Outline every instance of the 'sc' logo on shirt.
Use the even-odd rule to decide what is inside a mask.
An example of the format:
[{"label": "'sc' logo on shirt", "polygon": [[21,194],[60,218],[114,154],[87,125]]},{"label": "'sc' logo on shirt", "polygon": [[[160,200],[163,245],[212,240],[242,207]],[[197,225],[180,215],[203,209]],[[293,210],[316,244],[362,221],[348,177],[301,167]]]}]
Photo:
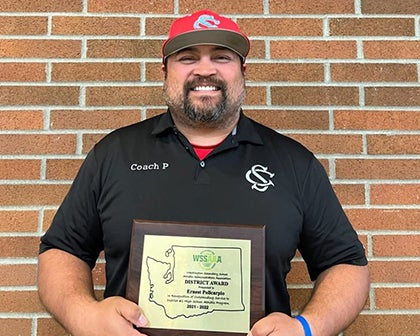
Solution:
[{"label": "'sc' logo on shirt", "polygon": [[259,164],[255,164],[257,165],[252,166],[250,170],[249,169],[245,175],[246,179],[246,180],[252,184],[251,188],[260,192],[265,192],[269,187],[270,186],[274,186],[274,184],[271,180],[275,175],[275,174],[268,171],[268,167],[265,167]]}]

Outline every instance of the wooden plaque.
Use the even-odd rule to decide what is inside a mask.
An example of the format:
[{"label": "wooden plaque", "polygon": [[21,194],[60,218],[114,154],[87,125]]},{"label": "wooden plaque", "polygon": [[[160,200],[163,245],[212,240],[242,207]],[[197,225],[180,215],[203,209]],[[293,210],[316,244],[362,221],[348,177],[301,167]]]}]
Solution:
[{"label": "wooden plaque", "polygon": [[131,240],[130,255],[126,293],[126,298],[140,305],[151,325],[141,330],[148,335],[153,336],[195,335],[200,336],[233,335],[245,334],[257,320],[264,316],[265,302],[265,227],[256,225],[237,225],[205,223],[169,222],[134,220]]}]

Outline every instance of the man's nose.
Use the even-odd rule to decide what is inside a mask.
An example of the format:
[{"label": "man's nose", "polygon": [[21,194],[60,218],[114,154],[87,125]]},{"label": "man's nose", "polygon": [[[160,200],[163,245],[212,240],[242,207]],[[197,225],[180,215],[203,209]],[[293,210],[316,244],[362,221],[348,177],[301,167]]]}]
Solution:
[{"label": "man's nose", "polygon": [[214,62],[209,58],[201,58],[196,64],[196,66],[194,70],[194,75],[203,76],[210,76],[215,74],[216,72],[216,68]]}]

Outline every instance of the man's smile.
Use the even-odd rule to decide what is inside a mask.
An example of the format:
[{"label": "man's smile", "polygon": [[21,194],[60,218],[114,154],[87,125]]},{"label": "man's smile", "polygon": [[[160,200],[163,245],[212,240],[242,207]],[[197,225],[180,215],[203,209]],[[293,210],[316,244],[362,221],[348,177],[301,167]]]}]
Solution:
[{"label": "man's smile", "polygon": [[217,91],[221,89],[215,86],[197,86],[192,88],[193,91]]}]

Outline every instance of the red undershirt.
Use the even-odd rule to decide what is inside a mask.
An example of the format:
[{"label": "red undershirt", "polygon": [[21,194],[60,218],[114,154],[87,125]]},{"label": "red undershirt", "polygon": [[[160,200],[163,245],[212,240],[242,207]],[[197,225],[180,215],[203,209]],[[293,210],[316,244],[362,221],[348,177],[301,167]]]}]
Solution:
[{"label": "red undershirt", "polygon": [[202,160],[215,148],[220,144],[218,144],[208,146],[204,146],[196,145],[192,144],[194,150],[200,160]]},{"label": "red undershirt", "polygon": [[[213,145],[205,146],[200,145],[192,144],[192,146],[196,154],[199,158],[201,160],[202,160],[210,153],[220,144],[224,141],[223,140],[218,143]],[[232,135],[236,135],[236,127],[235,127],[232,132]]]}]

